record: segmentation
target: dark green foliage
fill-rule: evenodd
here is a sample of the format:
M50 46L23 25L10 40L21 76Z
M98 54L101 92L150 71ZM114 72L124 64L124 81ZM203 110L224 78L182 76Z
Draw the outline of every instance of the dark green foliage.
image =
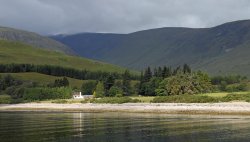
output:
M237 84L227 85L224 91L229 92L236 92L243 91L247 91L247 87L248 87L246 83L239 83L241 84Z
M150 80L152 76L151 68L149 66L145 71L144 76L144 78L143 82L147 82L150 81Z
M104 97L105 93L105 90L103 82L99 81L96 86L96 88L93 95L94 95L95 98L100 98Z
M184 64L183 69L183 73L191 73L191 68L186 64Z
M109 75L108 75L104 82L105 95L108 96L108 92L110 88L114 85L115 81L115 79L111 74Z
M210 103L223 102L240 101L245 101L250 102L250 94L235 94L231 93L233 94L228 94L227 96L220 98L216 98L207 96L193 95L183 95L165 96L161 96L155 97L152 101L152 103Z
M25 89L23 86L10 86L12 87L8 87L5 92L7 92L5 93L9 95L14 99L24 98L23 97Z
M172 74L172 72L171 67L167 67L165 65L162 72L163 73L158 75L161 75L157 77L161 77L166 78L171 76ZM162 68L157 69L159 70Z
M211 81L213 85L218 85L222 84L223 81L225 84L232 84L239 83L245 80L247 80L247 78L243 76L237 75L230 75L228 76L215 76L211 78Z
M206 74L199 72L195 73L189 74L179 73L177 75L166 78L162 81L156 91L157 95L161 96L166 95L175 95L192 94L196 94L201 93L210 92L212 87L211 84L209 77Z
M11 96L13 100L14 99L19 99L23 97L24 93L24 88L26 87L30 87L30 84L28 83L24 84L24 82L20 80L16 79L10 75L5 75L7 76L0 77L0 93L3 92L6 94Z
M10 73L29 72L35 72L44 74L48 75L59 76L64 76L73 78L78 79L84 80L91 79L97 80L107 78L110 76L114 77L112 78L120 79L122 78L120 74L116 73L105 72L99 71L95 71L79 70L71 68L57 66L47 65L41 65L23 64L0 64L0 72L3 73ZM139 77L135 76L131 76L131 78L135 79Z
M141 95L149 96L153 96L157 95L155 93L155 89L156 89L158 88L160 83L162 80L161 78L156 77L152 77L150 80L150 81L143 83L141 87Z
M250 94L235 94L231 93L233 94L228 94L228 95L222 98L221 97L221 101L226 102L235 101L236 100L241 101L245 101L250 102Z
M72 92L71 88L65 87L62 87L58 88L31 88L25 89L25 93L23 97L26 100L32 100L30 101L39 100L58 99L68 99L72 97Z
M32 101L37 100L42 100L43 97L41 92L42 88L29 88L25 89L25 95L23 96L24 100L28 100Z
M213 103L218 102L220 101L216 98L211 97L207 96L203 96L191 95L174 95L172 96L161 96L155 97L152 101L152 103Z
M153 96L157 95L161 96L168 95L192 94L201 93L211 91L211 84L208 75L201 73L203 72L191 73L191 68L186 64L184 64L182 68L178 67L172 70L172 69L173 68L164 66L163 69L160 67L154 69L154 73L153 76L150 70L151 70L149 67L146 69L144 75L142 72L139 87L139 94L142 95L146 95ZM160 86L160 82L162 82L161 84Z
M67 78L65 77L61 78L63 79L56 79L54 83L53 87L65 87L69 86L69 82Z
M243 77L239 75L232 75L228 76L216 76L211 78L211 81L213 85L216 85L219 91L235 92L238 91L246 91L247 89L247 81L248 81L246 77Z
M133 99L128 97L104 97L106 98L97 99L93 99L89 102L94 103L106 103L115 104L130 103L136 103L141 101L137 99Z
M12 100L10 96L8 95L0 95L0 104L7 104L11 103L11 99Z
M88 81L86 82L85 82L82 84L81 91L83 95L92 95L96 87L97 83L96 81Z
M131 94L131 85L130 80L131 82L131 77L129 72L127 69L122 76L122 85L123 93L126 97L127 96Z
M14 79L15 78L10 75L7 75L2 77L0 75L0 90L4 90L9 87L14 86L18 86L24 83L20 80Z
M119 97L123 96L123 91L120 87L116 86L112 86L108 92L109 96L112 97Z

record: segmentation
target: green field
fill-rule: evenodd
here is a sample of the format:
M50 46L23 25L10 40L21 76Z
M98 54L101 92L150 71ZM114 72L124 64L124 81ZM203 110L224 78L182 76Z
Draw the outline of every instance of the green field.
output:
M125 68L101 62L88 59L74 56L70 56L62 53L36 48L30 46L19 42L15 42L0 40L0 64L21 63L29 64L42 65L53 65L72 68L83 70L85 69L91 71L100 71L113 72L117 72L121 73L124 72Z
M46 75L38 73L0 73L1 77L2 76L9 74L21 80L32 81L37 82L41 84L47 84L52 83L57 79L62 78L60 77L53 76L49 75ZM71 87L75 87L80 88L84 81L85 80L80 80L67 77L67 78L69 81Z

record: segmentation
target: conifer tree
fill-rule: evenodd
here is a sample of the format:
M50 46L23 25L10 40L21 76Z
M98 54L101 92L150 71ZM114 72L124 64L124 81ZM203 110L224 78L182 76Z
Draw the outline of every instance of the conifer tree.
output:
M104 97L105 93L105 91L103 82L99 81L94 92L95 96L93 97L99 98Z
M122 78L122 87L124 95L130 95L130 89L131 91L130 82L130 74L128 70L126 70L123 75Z

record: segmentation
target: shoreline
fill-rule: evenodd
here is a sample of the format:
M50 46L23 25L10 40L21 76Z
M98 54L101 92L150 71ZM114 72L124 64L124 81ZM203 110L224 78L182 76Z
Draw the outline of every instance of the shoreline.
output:
M12 104L0 104L0 112L9 112L22 111L37 112L41 111L48 112L117 112L140 113L151 113L174 114L216 114L231 115L235 114L240 115L250 115L250 103L244 102L232 102L228 103L136 103L114 104L94 104L90 103L84 104L64 104L42 103L34 103Z

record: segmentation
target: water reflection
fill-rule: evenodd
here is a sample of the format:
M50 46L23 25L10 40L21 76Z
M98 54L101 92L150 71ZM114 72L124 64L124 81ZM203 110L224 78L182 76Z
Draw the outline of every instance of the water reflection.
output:
M10 113L0 113L0 142L11 141L25 142L34 141L94 141L102 142L109 141L117 141L121 142L126 141L135 142L146 141L176 141L180 142L185 141L240 141L250 141L250 117L246 116L220 116L198 115L175 115L153 114L117 113L44 113L12 112Z

